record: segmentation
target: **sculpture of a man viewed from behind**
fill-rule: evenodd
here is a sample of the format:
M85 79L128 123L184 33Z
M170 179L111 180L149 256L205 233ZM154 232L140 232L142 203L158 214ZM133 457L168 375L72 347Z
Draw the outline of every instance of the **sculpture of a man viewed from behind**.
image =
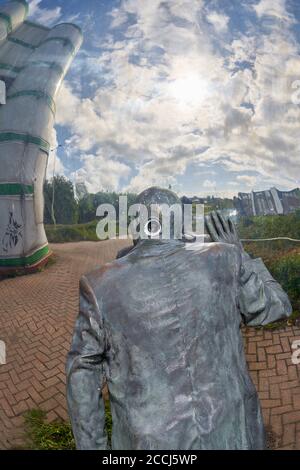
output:
M78 449L107 449L107 440L104 428L105 417L101 389L107 382L113 419L112 449L174 449L178 450L215 449L263 449L265 445L264 427L257 393L247 370L240 327L243 320L246 325L262 325L291 315L291 306L287 296L265 267L261 259L251 259L244 251L231 220L224 218L219 212L206 216L206 228L211 238L211 242L195 245L195 249L187 249L187 239L176 239L175 232L168 241L162 238L137 240L133 248L118 259L83 277L80 284L80 310L67 363L67 394L69 411L76 443ZM181 202L172 191L151 187L139 195L138 202L146 205L166 203L170 205Z

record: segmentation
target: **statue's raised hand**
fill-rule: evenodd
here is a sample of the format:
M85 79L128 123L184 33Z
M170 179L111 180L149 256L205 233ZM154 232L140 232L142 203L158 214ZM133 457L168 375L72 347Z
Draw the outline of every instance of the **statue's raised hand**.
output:
M243 251L243 248L238 235L234 224L232 220L228 217L225 218L220 211L215 211L217 212L212 212L205 217L205 227L213 242L219 242L233 244L237 246Z

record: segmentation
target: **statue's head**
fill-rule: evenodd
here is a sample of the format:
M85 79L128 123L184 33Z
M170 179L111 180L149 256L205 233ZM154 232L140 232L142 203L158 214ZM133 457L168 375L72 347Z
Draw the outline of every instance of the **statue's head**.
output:
M136 203L143 204L149 208L151 204L167 204L170 206L174 204L180 204L181 206L181 201L179 197L172 191L168 189L161 188L154 186L145 190L138 195Z
M168 238L168 232L170 239L181 239L183 230L182 215L182 204L180 199L175 193L170 190L157 187L150 187L139 194L135 203L140 206L140 238ZM145 208L147 209L147 213L145 212ZM169 229L168 226L164 224L169 224Z

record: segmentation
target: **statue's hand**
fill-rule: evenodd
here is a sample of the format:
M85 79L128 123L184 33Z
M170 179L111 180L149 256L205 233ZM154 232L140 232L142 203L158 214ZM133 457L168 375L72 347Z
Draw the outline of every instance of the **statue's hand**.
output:
M235 226L233 222L230 218L226 218L222 215L220 211L215 211L217 212L212 212L205 217L205 227L213 242L219 242L232 244L237 245L239 249L244 250L238 236Z

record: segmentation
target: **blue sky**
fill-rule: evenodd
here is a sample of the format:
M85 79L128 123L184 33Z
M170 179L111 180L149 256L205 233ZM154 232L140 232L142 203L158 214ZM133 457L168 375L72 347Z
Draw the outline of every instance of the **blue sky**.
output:
M65 80L58 98L58 110L53 145L62 144L57 155L56 170L74 180L84 181L91 192L103 189L139 191L154 184L172 188L182 194L217 194L231 196L237 192L268 188L274 185L281 189L290 189L300 185L299 129L300 107L294 96L300 84L299 29L300 0L67 0L31 0L30 5L30 18L50 26L61 21L72 21L81 26L84 34L84 42ZM53 168L53 155L49 165L49 175Z

